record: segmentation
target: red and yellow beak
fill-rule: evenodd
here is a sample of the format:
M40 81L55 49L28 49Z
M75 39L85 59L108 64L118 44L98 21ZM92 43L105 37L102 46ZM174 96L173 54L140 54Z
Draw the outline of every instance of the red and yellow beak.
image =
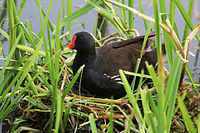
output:
M71 42L66 46L64 50L66 51L74 48L75 46L76 35L74 35Z

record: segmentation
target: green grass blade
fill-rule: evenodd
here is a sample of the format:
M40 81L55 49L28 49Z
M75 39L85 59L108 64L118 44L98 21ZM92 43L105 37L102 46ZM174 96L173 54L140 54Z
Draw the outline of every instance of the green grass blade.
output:
M60 15L61 12L59 8L58 18L57 16L56 34L56 38L55 49L55 54L56 52L55 57L55 70L54 68L55 73L54 74L56 75L54 75L56 79L55 82L56 80L56 85L59 77L59 76L60 60L59 62L60 50L60 44L59 33Z
M62 0L62 18L66 17L65 16L65 8L66 10L65 5L65 0Z
M95 122L94 115L91 113L89 116L90 125L91 127L92 133L97 133L98 132Z
M87 0L87 2L97 8L99 10L97 10L99 14L100 14L110 22L112 26L117 32L119 35L125 38L126 38L126 36L122 29L121 30L122 25L120 22L121 22L120 18L116 15L114 11L111 10L111 11L105 9L98 4L90 0ZM119 24L118 26L119 23L121 26L120 28ZM118 20L118 24L117 24L116 20L117 22ZM109 8L112 9L112 7ZM109 3L108 6L110 5Z
M134 14L133 13L129 11L129 29L134 29ZM128 0L128 6L132 8L134 8L134 0ZM129 35L133 37L134 37L134 33L130 32L129 31Z
M159 56L161 52L161 42L160 33L160 29L159 20L160 22L159 15L158 4L158 0L153 0L154 13L155 25L156 37L157 51L158 62L160 65L159 60L160 57Z
M174 61L175 62L177 62L173 64L171 72L169 77L168 82L165 93L165 109L167 112L167 123L168 131L170 131L171 122L174 112L174 108L176 100L176 97L179 85L181 73L183 65L183 61L180 55L176 51L176 55ZM167 108L168 106L168 110Z
M21 13L23 8L27 1L28 0L22 0L19 7L18 12L18 16L21 16Z
M149 102L151 106L151 108L154 114L157 118L159 117L158 114L158 110L155 103L150 91L149 90L147 94Z
M59 59L60 53L59 55L60 51L60 47L59 32L60 17L60 13L61 11L59 8L59 12L57 18L56 32L55 36L56 36L55 53L56 53L55 56L55 61L54 74L55 80L51 82L53 82L53 95L52 106L51 104L52 108L50 115L50 121L49 132L51 132L53 127L54 117L54 112L56 104L56 99L57 101L56 96L58 91L57 88L58 80L59 68L60 64Z
M124 23L124 28L127 29L128 29L128 24L126 14L126 10L124 8L120 8L120 9ZM122 4L125 4L125 0L122 0Z
M110 108L110 112L109 123L110 123L109 128L109 133L113 133L113 127L114 129L113 124L113 116L114 110L113 112L113 107L114 103L113 105L113 100L111 100Z
M70 16L72 13L72 0L67 0L67 16ZM67 23L68 27L69 34L68 35L68 39L70 39L71 31L71 21L70 21Z
M140 57L137 61L135 71L135 73L137 73L140 65L141 59L142 61L143 54L147 40L148 40L148 37L150 33L151 28L152 30L153 25L152 21L147 28L147 30L144 38L142 47L140 55ZM135 75L131 84L131 88L134 89L135 85L136 77ZM145 75L146 79L147 78L149 77Z
M11 51L12 47L14 44L16 37L15 39L16 35L16 28L14 28L15 23L14 22L14 14L13 10L15 5L13 5L12 0L7 0L7 7L8 15L9 23L9 27L11 27L13 28L9 28L9 34L10 34L9 38L10 36L9 41L9 51Z
M22 35L22 31L17 38L15 42L12 47L11 51L10 51L7 59L5 63L4 64L3 68L0 73L0 79L2 79L2 78L7 66L8 66L10 61L13 56L13 54L14 54L18 43Z
M169 44L174 43L168 33L163 29L163 31L165 46L166 52L168 59L170 69L171 69L173 62L173 55L172 46ZM161 14L162 22L166 24L167 14L166 10L166 6L165 1L161 0L159 0L160 4L160 12L162 15ZM173 3L171 1L174 1L172 0L169 2L171 3L169 4ZM169 13L174 13L175 15L175 12L171 12ZM169 14L172 16L175 16L173 15ZM173 22L175 21L170 21Z
M197 87L193 76L190 70L188 65L187 64L186 71L186 72L190 81L191 81L193 88L194 91L196 95L196 97L199 93L197 89Z
M43 28L44 27L45 27L48 25L46 24L51 22L48 20L50 13L51 9L53 5L54 0L51 0L48 7L46 14L46 15L43 16L45 16ZM39 38L36 38L34 42L36 45L40 39L42 35L42 34L41 30L38 35ZM35 0L35 2L40 9L40 5L41 6L37 0ZM40 11L40 15L42 11L42 14L44 14L44 11L42 9L38 10Z
M175 20L174 22L175 14L175 0L171 0L170 3L170 9L169 13L170 11L169 16L170 23L171 22L173 23L171 24L173 28L174 26Z
M89 4L88 4L78 10L74 12L69 16L63 19L60 23L60 29L64 26L69 22L72 21L78 17L84 14L89 11L93 8L95 7ZM102 3L102 2L103 1L99 0L95 3L97 4L98 4L98 5Z
M37 90L37 86L35 85L33 80L30 74L28 73L26 78L29 83L34 95L38 95L39 94Z
M45 75L41 72L40 71L40 76L42 79L44 83L45 87L47 87L49 90L51 95L52 93L53 95L53 90L51 85L49 83L45 77Z
M83 70L84 66L85 65L81 66L77 72L74 77L71 81L67 87L67 90L66 88L63 94L62 97L64 99L67 94L74 84L81 73Z
M44 104L42 104L36 100L29 96L24 97L26 98L22 98L32 104L40 109L46 109L45 105L44 107L43 105Z
M185 10L185 9L182 4L180 0L175 0L176 5L179 11L187 24L190 28L192 31L195 27L194 24L193 24L191 19L190 18L188 14ZM198 34L197 33L196 37L199 42L200 42L200 38Z
M188 17L191 19L193 7L193 0L189 0L188 11ZM183 47L185 43L184 43L189 31L189 27L186 23L184 30L184 32L182 42Z
M20 23L19 24L24 32L25 35L27 39L30 43L32 48L35 49L36 47L36 45L29 33L27 29L24 25L25 24Z
M0 96L1 94L0 100L0 104L6 95L10 90L12 86L11 87L7 87L6 90L3 89L5 85L9 80L11 77L11 75L12 77L14 73L18 71L17 70L20 66L23 62L24 64L25 59L26 61L27 56L25 56L21 58L20 59L16 64L12 70L12 71L9 72L6 77L3 78L3 80L0 85ZM3 95L2 93L3 91Z
M158 122L158 125L157 132L160 132L166 130L164 124L165 126L165 119L164 104L165 99L164 94L163 84L162 84L163 82L161 78L156 76L156 74L152 65L150 65L149 67L148 62L146 62L147 68L152 78L152 80L156 89L158 93L158 99L157 114L155 114Z
M144 13L144 10L142 5L142 1L140 0L139 0L138 1L140 7L141 13L145 14ZM147 29L148 25L146 20L144 19L143 18L145 28Z
M61 108L62 104L62 102L61 93L59 89L57 92L56 102L57 100L56 105L56 113L55 128L55 133L59 133L60 124L61 120L62 112L62 106Z
M178 99L178 105L182 113L182 114L184 121L184 122L186 125L187 130L192 133L195 133L196 131L194 124L191 119L186 107L185 106L183 100L179 95L177 99Z
M133 94L130 86L127 80L125 75L124 74L122 70L119 70L120 75L122 80L127 94L133 107L134 107L134 110L138 117L137 120L138 118L138 122L140 126L144 124L144 122L141 112L137 103L137 100Z
M0 34L2 34L9 42L9 36L4 30L0 28ZM2 22L3 22L3 21L2 20Z
M42 45L42 41L41 40L37 47L34 54L32 55L30 59L25 62L27 63L25 63L23 68L15 77L9 86L11 88L17 80L18 80L18 81L11 93L10 97L8 98L10 99L8 99L6 104L10 104L9 103L14 95L15 95L15 93L18 89L26 77L31 68L31 67L34 63L35 59L37 56L40 49ZM5 106L6 108L6 105Z
M141 95L142 103L144 114L144 118L149 128L151 127L152 131L152 132L156 132L156 125L153 119L153 114L150 109L149 106L148 91L146 89L142 90L141 88Z
M64 127L66 130L67 124L69 122L66 122L70 119L68 119L70 114L70 111L72 106L75 102L76 98L75 94L72 100L72 101L69 106L65 109L63 123L64 123Z

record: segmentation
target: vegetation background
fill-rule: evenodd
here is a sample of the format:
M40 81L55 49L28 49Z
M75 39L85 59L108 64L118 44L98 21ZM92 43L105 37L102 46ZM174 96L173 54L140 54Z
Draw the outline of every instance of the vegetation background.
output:
M7 119L11 127L8 131L15 132L19 131L52 132L79 131L81 130L91 132L118 132L121 128L126 132L158 132L185 131L196 132L200 130L199 99L199 83L195 81L190 69L186 66L186 71L188 80L179 87L179 82L182 81L181 76L184 72L185 65L188 58L187 53L187 47L191 42L187 43L186 36L191 35L188 39L192 40L197 33L196 40L200 41L198 34L199 27L195 28L196 24L191 21L191 17L193 13L194 0L187 1L188 5L187 12L182 4L185 2L178 0L171 0L168 5L163 1L153 0L153 13L144 12L146 8L140 0L138 0L140 11L134 10L135 5L135 1L131 0L126 1L122 0L121 1L103 0L93 1L87 0L87 4L74 11L72 7L72 0L62 1L62 9L53 12L58 17L50 18L55 1L50 0L45 11L41 1L34 0L35 5L38 7L33 9L38 13L40 24L36 30L34 27L35 23L29 20L22 23L23 16L21 16L24 12L23 8L29 2L25 0L20 1L18 8L13 0L7 0L7 10L9 25L9 31L7 34L4 29L0 29L0 33L8 40L9 45L8 56L6 53L6 48L1 48L1 60L3 60L0 75L1 82L0 87L0 121ZM140 73L141 83L136 92L131 91L135 84L129 85L123 73L137 75L137 70L133 73L125 72L121 70L120 74L126 89L128 97L119 100L105 99L99 99L87 97L80 97L73 94L72 87L78 77L81 73L83 67L73 76L70 68L75 51L63 52L64 44L69 41L76 30L74 30L77 23L82 25L85 23L80 21L79 17L87 18L87 12L93 10L94 6L98 13L104 17L112 27L110 32L117 32L119 36L126 39L134 36L134 32L125 33L126 29L130 30L134 28L138 30L145 29L143 33L148 35L154 26L157 34L155 45L160 49L161 39L160 33L162 32L167 51L168 69L170 72L169 77L164 76L163 59L160 55L159 66L159 73L157 76L152 67L147 64L151 77ZM102 26L97 26L98 18L92 21L93 26L88 26L87 30L93 33L102 45L104 39L101 33ZM152 78L155 87L151 88L140 88L143 77ZM177 22L175 14L177 9L182 19ZM141 21L144 26L136 25L134 21ZM0 26L4 25L6 19L4 16L1 21ZM103 3L106 5L106 9L99 5ZM68 33L62 39L61 34L65 34L68 30ZM198 55L196 55L196 61L198 64ZM181 24L183 31L178 28ZM66 57L68 57L67 61L62 60ZM165 19L169 18L169 24ZM184 47L179 49L180 44ZM160 21L165 23L161 25ZM29 8L33 8L31 4ZM191 43L190 47L194 47ZM0 46L3 46L1 41Z

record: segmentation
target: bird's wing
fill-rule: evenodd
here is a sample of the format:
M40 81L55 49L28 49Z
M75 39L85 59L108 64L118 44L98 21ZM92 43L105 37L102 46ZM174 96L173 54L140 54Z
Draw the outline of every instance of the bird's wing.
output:
M124 41L114 43L106 45L103 46L97 49L97 59L94 65L94 68L100 69L96 71L101 71L108 74L112 76L118 74L118 70L121 69L129 71L133 71L135 70L135 66L137 62L137 60L140 56L141 51L143 43L144 37L145 36L138 36L140 37L135 37L135 38ZM149 36L147 41L145 49L150 46L153 42L155 36L155 32L152 32ZM145 52L144 50L143 55Z
M143 43L144 39L145 36L143 35L144 36L139 36L134 38L123 41L120 41L115 43L109 44L112 45L113 48L118 48L125 47L129 45L134 45L135 49L141 50L142 48ZM150 33L148 37L148 39L146 43L145 48L146 49L153 44L153 42L155 38L155 31L154 31Z

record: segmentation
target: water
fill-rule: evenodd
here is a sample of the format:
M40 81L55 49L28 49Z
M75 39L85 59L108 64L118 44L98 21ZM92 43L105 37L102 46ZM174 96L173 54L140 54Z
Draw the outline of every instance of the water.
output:
M38 33L40 30L40 22L39 11L37 6L34 1L35 0L28 0L22 11L22 13L20 19L23 23L27 20L32 22L33 32ZM75 34L76 32L83 31L93 32L94 23L95 23L97 15L96 11L92 10L86 14L76 19L84 22L84 27L80 24L73 21L72 24L72 34ZM191 42L190 47L190 53L188 58L189 62L188 64L194 75L195 81L199 83L200 81L200 59L198 59L195 70L194 69L195 60L197 57L195 56L197 52L198 45L198 41L195 39ZM59 8L62 8L62 1L60 0L59 1L55 1L52 8L49 19L54 24L56 24L57 16ZM145 0L144 2L143 0L144 11L148 16L152 17L154 16L153 9L153 5L152 0ZM183 19L179 14L177 9L176 8L176 13L175 20L178 25L177 26L181 37L183 36L183 32L185 24ZM146 33L145 32L145 28L142 19L136 16L135 17L135 25L136 29L140 32L141 35ZM199 11L200 13L200 8L197 8L197 0L195 0L196 4L194 4L194 12L192 16L192 20L195 26L200 22L197 18ZM72 11L78 10L77 9L77 7L81 7L85 5L87 3L83 0L73 0L72 3L73 6ZM8 42L3 39L2 36L0 38L2 42L3 48L7 56L8 52ZM46 11L48 7L49 3L49 0L41 0L41 5L43 10ZM108 23L107 32L105 33L109 34L115 32L115 31ZM4 30L8 31L8 21L6 18L3 26ZM187 8L187 6L188 0L182 0L181 2L183 3L185 8ZM140 11L139 6L136 1L135 6L135 8ZM16 1L18 6L19 6L20 0ZM166 1L166 5L169 5L169 1ZM2 125L0 123L0 130L1 132L1 127ZM2 62L0 62L0 66L2 66ZM3 0L1 0L2 5L3 4Z

